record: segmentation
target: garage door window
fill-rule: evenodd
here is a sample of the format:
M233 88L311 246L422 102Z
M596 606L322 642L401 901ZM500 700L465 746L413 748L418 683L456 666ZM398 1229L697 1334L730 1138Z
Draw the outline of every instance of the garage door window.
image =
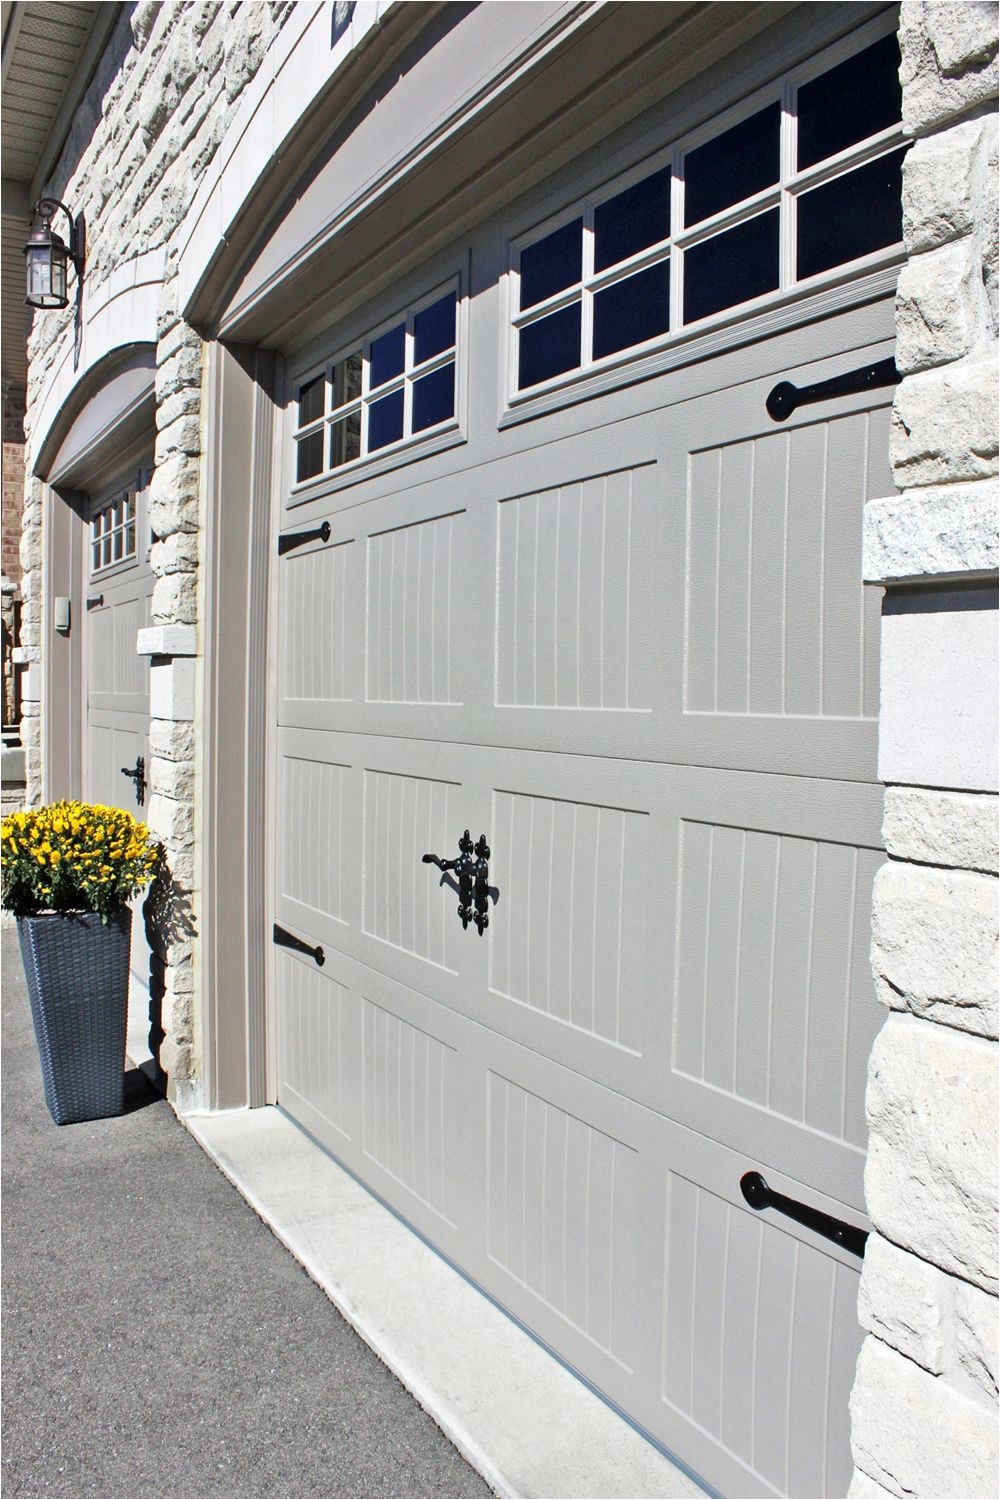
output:
M333 359L298 384L296 392L295 477L297 484L331 473L455 424L458 283L433 293Z
M812 288L818 278L874 265L897 252L901 236L901 102L897 37L880 21L818 60L770 86L739 112L675 145L513 244L514 352L513 398L580 371L652 347L782 295Z

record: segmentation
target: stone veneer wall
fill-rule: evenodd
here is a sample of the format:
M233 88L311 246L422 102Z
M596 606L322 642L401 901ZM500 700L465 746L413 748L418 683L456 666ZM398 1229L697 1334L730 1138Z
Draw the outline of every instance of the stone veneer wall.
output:
M867 1332L852 1398L855 1475L850 1495L991 1496L997 1494L997 821L995 755L996 614L988 591L997 569L997 13L993 5L903 2L900 26L904 125L915 141L904 165L904 234L908 256L897 295L898 366L904 377L895 400L890 459L901 496L872 502L866 514L866 580L885 584L880 775L887 784L883 833L889 860L876 877L872 957L877 992L890 1011L871 1058L868 1092L870 1140L865 1192L873 1225L862 1276L859 1316Z
M292 8L291 3L179 3L125 5L46 190L86 215L88 235L85 300L93 300L106 276L130 259L162 248L167 258L157 331L155 466L150 499L153 628L139 644L151 656L149 825L165 845L170 874L146 905L147 929L153 952L153 989L165 1035L159 1051L174 1100L183 1101L196 1070L197 1040L193 1017L195 900L194 835L195 660L199 649L197 610L202 436L202 344L176 307L177 232L243 94ZM34 666L26 675L21 738L26 750L29 804L38 804L44 795L40 688L42 531L44 486L30 475L26 483L20 556L23 567L22 646ZM54 363L64 357L72 334L72 309L36 315L30 339L26 431L30 439L33 412Z

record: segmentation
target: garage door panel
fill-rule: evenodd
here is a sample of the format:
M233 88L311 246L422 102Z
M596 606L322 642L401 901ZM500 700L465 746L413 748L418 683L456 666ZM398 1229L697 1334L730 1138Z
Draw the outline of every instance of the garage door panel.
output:
M695 1161L700 1180L706 1169L700 1153L671 1167L667 1180L662 1342L659 1386L660 1428L694 1465L703 1464L726 1494L845 1494L851 1474L848 1399L862 1335L853 1316L860 1270L830 1243L750 1210L737 1196L715 1192L689 1174Z
M649 671L653 620L651 552L653 465L601 473L499 501L497 509L497 591L495 665L495 702L498 707L644 712L653 707Z
M361 1014L358 996L336 978L331 967L317 968L310 958L281 949L276 955L276 982L282 997L277 1041L280 1090L286 1104L326 1146L342 1153L358 1137L361 1114Z
M461 706L464 674L462 643L466 606L462 593L462 542L468 522L464 510L429 516L420 515L367 538L365 620L365 696L367 704Z
M363 692L358 654L352 643L351 623L363 606L357 578L358 547L353 537L334 538L327 547L312 546L286 554L279 562L280 614L279 645L279 723L323 728L337 706L357 700Z

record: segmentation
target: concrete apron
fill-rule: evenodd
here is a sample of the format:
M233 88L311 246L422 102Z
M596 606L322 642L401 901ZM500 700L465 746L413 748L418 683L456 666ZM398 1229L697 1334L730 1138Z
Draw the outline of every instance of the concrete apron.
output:
M182 1122L279 1239L498 1496L517 1497L655 1497L666 1500L703 1496L703 1490L487 1299L274 1107L209 1114L186 1113Z

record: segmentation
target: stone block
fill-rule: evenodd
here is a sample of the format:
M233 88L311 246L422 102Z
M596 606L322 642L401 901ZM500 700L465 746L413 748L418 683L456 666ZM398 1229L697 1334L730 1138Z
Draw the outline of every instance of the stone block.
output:
M152 792L173 799L190 803L193 797L194 781L194 767L191 761L168 760L150 756L150 786Z
M997 8L987 0L958 0L958 4L935 1L924 6L926 29L940 69L944 74L954 77L996 57L998 49Z
M194 625L197 618L197 596L196 575L189 573L173 573L166 576L156 578L152 595L152 620L158 624L171 624Z
M975 238L966 235L963 239L911 257L900 273L896 300L897 366L904 375L961 359L975 349L986 320L986 310Z
M902 860L996 874L998 869L998 802L995 794L975 794L911 787L890 786L886 789L882 834L887 852Z
M938 486L869 501L864 510L863 575L866 582L896 582L929 578L956 579L978 574L995 576L1000 560L997 517L1000 495L995 479L973 483Z
M864 1329L907 1356L933 1374L940 1374L945 1367L948 1311L951 1305L951 1280L943 1272L872 1233L867 1241L858 1301L859 1321Z
M851 1403L853 1452L856 1466L892 1493L931 1497L962 1496L966 1500L993 1499L997 1492L997 1430L995 1418L982 1406L870 1336L862 1346Z
M982 1392L988 1399L995 1402L998 1394L998 1312L997 1297L961 1281L955 1285L954 1302L956 1351L960 1369Z
M911 374L898 387L893 407L889 455L898 488L983 479L997 473L997 423L998 385L996 352L992 351L937 369Z
M958 4L935 0L931 3L910 3L901 8L899 30L901 53L900 75L903 88L903 129L908 135L919 136L950 120L988 103L997 96L996 9L994 5L960 0ZM964 53L964 61L956 61Z
M871 962L879 995L885 1004L982 1036L997 1038L997 956L998 946L997 883L990 876L959 870L941 870L913 864L887 863L877 873L873 894Z
M149 706L151 718L189 722L195 719L195 662L193 658L155 659L151 660Z
M197 460L176 452L155 468L150 487L148 510L150 527L156 537L161 539L178 532L195 533L199 523L199 466Z
M155 460L158 465L167 460L174 452L194 457L200 454L202 446L200 415L195 412L176 419L171 425L158 431L155 442Z
M980 236L983 282L989 306L993 338L997 337L1000 320L998 316L998 240L1000 236L1000 212L998 206L998 145L997 122L995 117L992 122L993 128L984 166L982 186L980 197Z
M970 791L995 791L998 787L997 740L995 729L998 712L997 612L995 588L959 590L890 591L884 600L881 645L881 695L878 767L882 782Z
M989 131L988 121L977 120L962 122L928 138L916 142L903 161L903 237L909 255L930 250L949 241L971 234L977 223L982 157Z
M882 1500L882 1497L899 1495L900 1491L887 1489L859 1470L855 1469L847 1492L848 1500Z
M179 760L191 760L194 754L194 729L193 724L153 718L150 722L149 731L149 740L150 754L164 759Z
M156 429L167 428L181 417L193 413L197 414L200 409L201 396L200 385L196 384L176 391L173 395L158 405L156 412Z
M997 1288L997 1044L907 1016L891 1015L876 1039L870 1062L866 1105L871 1136L865 1178L866 1201L873 1224L883 1236L947 1271L994 1293Z
M190 801L181 801L155 792L149 800L147 823L155 837L180 849L193 841L193 811Z
M175 624L146 627L137 631L137 654L162 657L193 656L197 654L195 626Z
M158 363L155 381L157 401L164 401L184 387L201 384L201 346L185 342L172 353L162 356L158 353Z

